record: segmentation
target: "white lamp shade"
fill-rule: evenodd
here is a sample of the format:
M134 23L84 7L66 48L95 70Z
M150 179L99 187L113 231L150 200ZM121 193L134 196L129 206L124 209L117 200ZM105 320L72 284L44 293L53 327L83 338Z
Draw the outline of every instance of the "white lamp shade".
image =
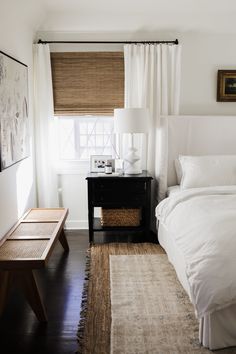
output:
M147 133L149 130L149 110L146 108L125 108L121 109L114 109L114 131L117 133Z

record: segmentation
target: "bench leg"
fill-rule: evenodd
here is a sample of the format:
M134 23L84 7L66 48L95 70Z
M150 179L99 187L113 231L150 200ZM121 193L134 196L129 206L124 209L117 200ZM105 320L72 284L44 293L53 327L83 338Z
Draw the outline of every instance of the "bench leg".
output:
M32 270L23 270L19 271L13 270L15 271L0 271L0 316L4 309L10 288L14 285L18 284L18 285L23 291L27 299L37 318L41 322L47 322L47 318L46 314L39 292L38 288L37 283Z
M37 318L40 322L47 322L47 317L45 309L40 296L39 291L36 280L34 274L32 270L24 270L20 271L14 271L14 276L18 277L16 279L19 285L22 289L27 299Z
M69 252L69 247L65 234L63 228L60 234L59 239L59 240L63 248L64 248L65 252Z
M8 271L0 271L0 315L1 315L4 309L8 295L8 294L10 287L10 275Z

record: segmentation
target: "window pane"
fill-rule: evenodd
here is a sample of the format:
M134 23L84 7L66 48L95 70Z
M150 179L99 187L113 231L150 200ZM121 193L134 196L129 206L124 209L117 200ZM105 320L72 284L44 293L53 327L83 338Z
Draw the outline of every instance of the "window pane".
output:
M88 141L87 136L81 135L80 135L80 146L82 147L86 147L87 145L87 139Z
M87 124L82 122L82 120L79 124L80 133L83 134L87 134Z
M96 133L100 134L104 132L104 126L103 122L97 122L96 127Z
M58 128L59 132L58 136L59 154L59 160L89 160L91 155L110 155L115 156L114 145L115 147L115 137L113 131L113 121L112 117L58 117Z
M104 139L103 135L97 135L96 138L96 144L99 148L100 147L104 146Z
M88 147L95 147L96 145L95 141L96 143L95 135L90 135L88 138L88 145L87 143Z
M87 125L88 134L92 134L94 130L95 126L96 125L92 122L88 122Z

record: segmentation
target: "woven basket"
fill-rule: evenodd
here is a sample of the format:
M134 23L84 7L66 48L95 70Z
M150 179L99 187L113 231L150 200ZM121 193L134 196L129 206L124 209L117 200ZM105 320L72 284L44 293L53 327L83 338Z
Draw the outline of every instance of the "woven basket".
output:
M101 215L101 225L104 226L116 226L120 227L125 226L140 226L140 208L132 209L124 208L114 209L110 209L102 208Z

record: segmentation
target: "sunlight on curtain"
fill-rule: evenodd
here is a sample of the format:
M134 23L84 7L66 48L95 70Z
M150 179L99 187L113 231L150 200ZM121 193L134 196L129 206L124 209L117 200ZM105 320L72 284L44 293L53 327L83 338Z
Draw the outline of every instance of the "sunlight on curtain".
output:
M57 175L54 168L55 153L54 149L55 143L54 130L53 94L52 89L51 66L49 44L36 44L34 47L34 83L35 105L35 140L36 162L36 173L38 205L40 207L58 207L58 188Z
M155 44L132 44L124 46L125 70L125 107L146 107L150 109L151 123L150 132L148 136L148 145L140 137L136 137L136 147L140 150L142 158L142 168L147 170L157 179L161 169L161 165L164 160L160 153L158 137L161 115L175 115L179 114L180 89L181 74L180 76L181 66L181 45ZM156 190L153 193L152 210L154 210L155 201L157 194ZM146 149L146 144L149 147Z

